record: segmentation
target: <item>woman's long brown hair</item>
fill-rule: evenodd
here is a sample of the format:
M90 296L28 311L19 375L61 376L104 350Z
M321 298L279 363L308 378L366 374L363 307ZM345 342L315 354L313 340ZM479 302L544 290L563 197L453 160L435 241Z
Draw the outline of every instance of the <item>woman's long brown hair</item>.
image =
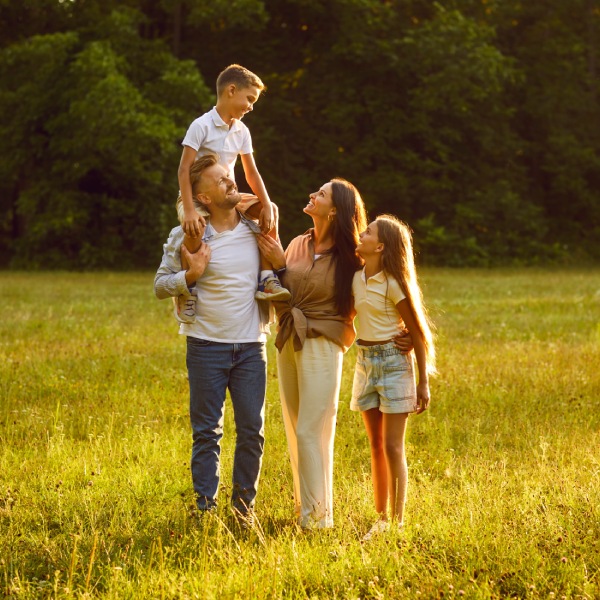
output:
M339 313L349 317L353 304L351 291L354 274L361 266L361 260L356 253L356 249L359 239L359 233L365 229L367 224L366 213L363 201L356 187L345 179L339 178L331 179L332 187L332 201L336 211L332 226L332 234L334 242L332 252L335 265L335 285L336 305Z

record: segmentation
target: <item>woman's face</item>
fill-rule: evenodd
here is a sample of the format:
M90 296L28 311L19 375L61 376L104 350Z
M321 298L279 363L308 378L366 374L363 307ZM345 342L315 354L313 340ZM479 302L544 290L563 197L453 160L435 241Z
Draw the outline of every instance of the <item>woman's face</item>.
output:
M335 207L333 206L332 193L332 183L328 182L322 186L318 191L310 194L308 203L303 210L307 214L314 218L327 218L331 215L335 215Z
M380 243L378 235L378 229L377 222L375 221L369 224L365 230L359 234L359 242L357 246L357 251L362 257L380 252L383 248L383 244Z

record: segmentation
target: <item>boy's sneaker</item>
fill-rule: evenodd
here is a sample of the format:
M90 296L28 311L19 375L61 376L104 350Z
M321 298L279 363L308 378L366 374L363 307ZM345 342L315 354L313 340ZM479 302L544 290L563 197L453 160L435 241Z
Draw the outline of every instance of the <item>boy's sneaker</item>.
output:
M291 294L287 289L282 287L278 277L274 274L266 276L259 284L257 292L255 294L255 298L260 300L277 301L283 301L291 299Z
M191 290L189 296L181 295L177 297L173 297L174 307L174 315L178 322L186 324L191 324L195 322L196 316L196 304L197 298L195 290Z

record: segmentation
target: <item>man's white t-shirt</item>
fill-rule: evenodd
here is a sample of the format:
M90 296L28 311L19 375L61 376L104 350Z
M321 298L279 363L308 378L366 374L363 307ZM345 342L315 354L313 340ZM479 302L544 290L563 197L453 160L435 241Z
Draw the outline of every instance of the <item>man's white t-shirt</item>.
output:
M260 257L255 235L248 226L241 220L233 230L217 233L206 241L211 250L211 258L204 273L196 284L198 296L196 308L196 322L192 324L181 324L180 333L189 336L222 343L266 342L266 335L262 331L262 326L257 302L255 296L260 265Z
M215 107L214 108L192 122L182 143L183 146L188 146L197 151L196 159L205 154L211 153L219 155L219 161L228 171L229 177L235 180L234 169L238 154L251 154L253 150L250 131L241 121L234 119L230 127L221 118Z

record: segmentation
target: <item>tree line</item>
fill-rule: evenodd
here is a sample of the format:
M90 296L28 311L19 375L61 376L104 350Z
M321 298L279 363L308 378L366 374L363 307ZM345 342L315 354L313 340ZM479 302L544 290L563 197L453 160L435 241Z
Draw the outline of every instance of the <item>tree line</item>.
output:
M600 107L598 101L598 44L600 9L597 0L444 0L53 0L0 1L0 265L18 268L147 268L156 266L166 234L176 223L177 167L186 126L215 103L214 79L224 67L236 61L257 73L269 88L245 120L253 135L256 160L271 197L281 208L280 234L285 242L310 226L301 211L309 193L334 176L346 177L359 188L372 217L387 211L400 216L412 226L421 263L466 266L591 262L600 259Z

